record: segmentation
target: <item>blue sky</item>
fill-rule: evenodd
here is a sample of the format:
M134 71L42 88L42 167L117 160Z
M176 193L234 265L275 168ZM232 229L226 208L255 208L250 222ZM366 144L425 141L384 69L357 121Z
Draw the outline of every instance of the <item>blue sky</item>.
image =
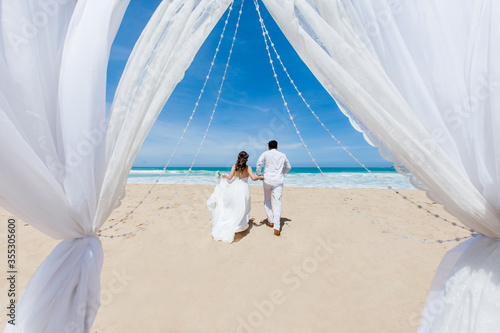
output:
M249 164L254 165L260 154L267 149L267 143L271 138L278 141L280 150L286 153L292 165L301 167L314 166L288 118L273 75L253 1L246 0L231 60L219 103L208 135L195 166L229 166L233 164L239 151L244 150L250 154ZM178 141L198 98L223 27L227 11L202 46L182 81L178 84L150 132L135 161L134 166L164 166ZM366 143L362 135L352 128L347 117L342 114L333 100L300 59L263 6L260 6L264 21L279 53L290 75L312 108L327 126L359 160L369 166L392 166L380 156L377 150ZM280 67L276 66L278 76L291 112L304 140L321 167L357 167L357 163L333 141L304 105ZM221 81L235 27L240 0L236 0L216 62L196 114L186 135L170 166L190 166L209 121ZM115 91L129 55L142 30L161 1L157 0L131 0L130 4L112 48L108 69L107 104L111 105Z

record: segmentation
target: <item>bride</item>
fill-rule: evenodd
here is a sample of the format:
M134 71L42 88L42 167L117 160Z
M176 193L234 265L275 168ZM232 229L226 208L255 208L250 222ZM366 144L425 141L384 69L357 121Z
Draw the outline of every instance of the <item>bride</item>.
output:
M207 205L212 215L212 222L211 233L214 239L229 243L233 242L235 233L244 231L248 228L248 224L251 207L250 193L248 183L248 177L255 181L264 179L264 176L255 176L251 167L246 165L249 156L245 151L241 151L238 155L237 163L233 165L229 175L223 174L213 193L207 201Z

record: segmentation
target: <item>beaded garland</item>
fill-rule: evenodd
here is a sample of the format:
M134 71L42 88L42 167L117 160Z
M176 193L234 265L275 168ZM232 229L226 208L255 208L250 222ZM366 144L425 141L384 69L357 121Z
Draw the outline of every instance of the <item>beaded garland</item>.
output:
M344 146L326 126L312 109L294 82L283 63L276 49L262 18L257 0L253 1L258 14L266 49L272 69L284 106L300 140L314 164L324 178L330 183L330 181L323 172L307 146L297 126L289 109L276 72L270 51L269 44L271 46L277 59L297 93L311 113L333 140L337 144L352 158L363 168L381 183L407 201L437 218L460 228L465 229L473 233L474 231L433 213L428 209L410 199L382 181L350 152L348 148ZM209 70L195 106L178 142L165 166L162 170L152 186L143 198L126 216L107 228L101 229L97 235L101 237L113 238L124 237L141 230L152 222L162 214L163 207L153 220L146 222L145 225L127 233L116 235L104 235L102 232L124 222L143 202L149 195L157 184L169 165L185 135L195 114L214 65L228 22L234 2L234 0L230 5L223 29L212 61ZM408 239L424 242L433 243L458 242L477 235L474 235L446 240L432 240L428 239L411 237L407 235L396 232L389 228L370 218L359 209L351 204L347 198L334 185L330 185L337 195L355 211L373 224L389 233ZM222 80L210 119L196 154L184 178L183 182L192 170L201 150L206 138L216 110L229 65L241 17L244 1L242 1L237 22ZM169 207L172 200L179 192L175 192L165 207Z

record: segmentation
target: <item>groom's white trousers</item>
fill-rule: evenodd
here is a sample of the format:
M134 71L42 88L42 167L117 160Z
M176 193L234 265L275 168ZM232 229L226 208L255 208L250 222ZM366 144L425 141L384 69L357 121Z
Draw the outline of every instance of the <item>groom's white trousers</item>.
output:
M280 230L281 205L281 202L283 190L283 184L278 185L274 186L267 184L264 180L263 184L264 194L264 201L265 209L269 222L274 224L274 229Z

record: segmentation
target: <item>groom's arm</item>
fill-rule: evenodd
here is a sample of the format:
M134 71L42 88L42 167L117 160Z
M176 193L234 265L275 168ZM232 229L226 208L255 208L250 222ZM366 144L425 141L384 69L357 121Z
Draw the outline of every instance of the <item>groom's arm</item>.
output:
M259 158L256 165L256 174L259 176L263 175L261 173L262 167L264 160L264 152Z
M283 174L285 174L291 170L291 165L289 161L286 157L285 155L284 169Z

